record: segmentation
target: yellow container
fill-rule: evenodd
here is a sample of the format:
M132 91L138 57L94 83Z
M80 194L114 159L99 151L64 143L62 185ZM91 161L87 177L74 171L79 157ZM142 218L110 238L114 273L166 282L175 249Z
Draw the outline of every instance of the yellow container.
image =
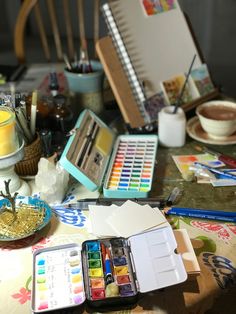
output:
M0 106L0 156L5 156L10 154L14 152L18 147L17 134L16 135L15 124L15 116L14 112L11 108L3 106Z

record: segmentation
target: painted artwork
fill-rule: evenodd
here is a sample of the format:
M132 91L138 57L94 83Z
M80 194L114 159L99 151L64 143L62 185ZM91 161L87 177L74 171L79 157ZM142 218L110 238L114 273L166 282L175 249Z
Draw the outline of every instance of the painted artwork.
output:
M172 156L173 159L177 167L181 173L181 174L185 173L189 171L189 167L193 165L195 161L196 162L200 162L205 164L211 167L213 167L215 168L224 166L224 163L218 160L218 158L210 154L198 154L196 155L177 155Z
M142 0L142 3L144 8L147 15L150 16L160 13L165 12L171 10L175 8L175 5L174 0Z
M166 106L167 104L166 100L165 100L163 92L160 92L147 99L144 104L145 108L145 109L149 116L151 121L157 121L158 115L158 114L162 108Z
M186 79L184 73L183 75L179 75L169 79L162 82L161 81L161 86L167 98L170 105L174 105L180 96L183 87ZM183 94L181 98L181 103L188 103L192 101L193 97L190 88L189 83L187 83L184 90Z
M197 68L192 70L190 74L198 90L200 95L203 96L208 94L214 90L214 86L210 77L207 66L206 64L202 64L201 66Z

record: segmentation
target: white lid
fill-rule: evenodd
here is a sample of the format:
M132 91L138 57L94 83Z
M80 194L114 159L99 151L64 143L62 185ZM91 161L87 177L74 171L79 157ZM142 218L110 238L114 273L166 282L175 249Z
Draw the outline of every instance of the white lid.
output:
M129 238L132 255L137 279L139 284L139 289L142 293L177 284L187 280L187 274L180 254L176 253L177 244L173 232L172 228L167 226L162 228L155 229L144 233L133 236Z

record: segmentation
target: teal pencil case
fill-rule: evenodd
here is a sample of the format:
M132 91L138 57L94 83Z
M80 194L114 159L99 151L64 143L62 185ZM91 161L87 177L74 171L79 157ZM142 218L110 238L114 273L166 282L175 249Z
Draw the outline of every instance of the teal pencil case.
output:
M151 134L120 135L118 136L99 118L91 110L84 110L79 117L59 161L63 168L67 171L87 188L92 191L102 188L104 197L119 198L147 198L151 190L158 143L158 139L157 135Z

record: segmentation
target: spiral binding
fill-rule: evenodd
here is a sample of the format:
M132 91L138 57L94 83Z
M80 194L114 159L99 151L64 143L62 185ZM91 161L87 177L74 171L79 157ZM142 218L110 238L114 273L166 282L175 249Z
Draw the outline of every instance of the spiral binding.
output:
M150 123L150 118L147 114L144 105L146 98L142 85L139 81L136 73L131 61L123 40L114 17L108 3L107 3L102 6L102 11L105 21L107 25L113 42L118 55L126 74L136 101L140 112L146 124Z

